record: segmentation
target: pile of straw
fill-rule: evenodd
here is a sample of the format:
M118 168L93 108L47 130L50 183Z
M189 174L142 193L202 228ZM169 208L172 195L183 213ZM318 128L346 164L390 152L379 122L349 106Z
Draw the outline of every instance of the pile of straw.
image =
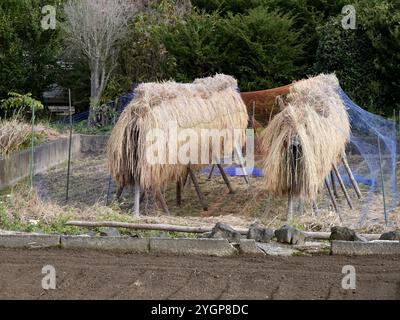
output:
M237 82L234 78L222 74L218 74L213 77L198 79L190 84L179 84L171 81L160 83L149 83L141 84L136 90L136 97L123 112L110 137L107 148L107 154L110 172L120 186L133 185L135 177L139 182L141 188L145 190L161 188L169 182L185 175L187 171L187 164L150 164L146 158L146 148L150 147L145 137L150 130L157 129L168 132L171 121L175 121L178 130L189 129L194 129L198 131L202 129L240 129L244 132L238 140L239 147L243 147L248 118L246 107L237 91ZM163 154L168 154L169 147L179 143L175 141L167 141L164 145L158 146ZM224 145L225 151L234 147Z
M21 122L15 119L7 121L6 120L0 121L0 156L4 156L14 151L18 150L23 143L27 140L31 133L31 127L29 124Z
M308 199L314 199L323 185L324 180L332 170L332 165L338 163L345 151L345 147L350 138L350 125L347 111L338 93L339 85L338 80L334 74L327 75L323 74L316 77L296 82L292 86L284 102L283 111L276 115L260 136L261 148L264 158L263 168L265 175L265 184L268 190L275 196L281 196L289 194Z

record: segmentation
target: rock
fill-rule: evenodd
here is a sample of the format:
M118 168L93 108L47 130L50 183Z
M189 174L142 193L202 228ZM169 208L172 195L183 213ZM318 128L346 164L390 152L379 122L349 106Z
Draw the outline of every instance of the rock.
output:
M119 232L116 228L105 228L105 229L101 231L100 235L103 236L113 237L117 237L121 236Z
M241 237L241 234L237 231L227 224L221 223L217 223L212 230L211 235L210 233L210 238L221 239L226 239L230 242L239 242Z
M400 240L400 230L394 230L396 231L392 231L384 233L381 235L379 240Z
M272 256L292 256L293 254L297 254L299 251L295 249L288 245L280 244L275 242L272 242L268 243L256 243L257 248L259 249L267 255Z
M331 233L330 240L350 241L369 242L366 238L358 234L353 230L349 228L345 227L336 226L331 228Z
M299 230L296 229L290 226L284 225L281 229L275 230L275 235L277 239L278 242L292 244L301 245L305 243L305 234Z
M356 233L354 237L354 240L353 241L368 242L370 241L368 240L364 237Z
M356 235L355 231L346 227L334 226L336 227L332 227L331 230L330 240L353 241L355 241Z
M266 228L262 225L257 223L253 223L255 224L250 225L249 230L247 235L247 239L253 239L258 242L270 242L271 240L274 236L275 235L273 230L268 228Z

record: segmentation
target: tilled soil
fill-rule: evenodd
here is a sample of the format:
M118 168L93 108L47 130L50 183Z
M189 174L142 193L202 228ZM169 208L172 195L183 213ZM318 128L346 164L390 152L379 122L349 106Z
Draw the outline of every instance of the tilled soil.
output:
M0 249L0 299L197 299L395 299L400 299L400 256L372 256L366 257L320 256L306 257L298 256L286 258L278 257L236 257L224 258L189 256L144 255L82 250L62 250L58 249L40 250ZM57 290L42 290L42 268L46 265L54 265L57 275ZM356 290L342 290L341 283L343 278L342 269L346 265L353 265L356 271Z

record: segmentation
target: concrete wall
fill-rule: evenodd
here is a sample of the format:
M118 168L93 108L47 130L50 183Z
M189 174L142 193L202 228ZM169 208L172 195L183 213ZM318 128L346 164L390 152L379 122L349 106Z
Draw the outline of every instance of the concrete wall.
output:
M80 135L81 140L80 143L80 151L83 156L87 155L100 154L104 152L106 148L106 144L107 144L109 137L108 135Z
M14 185L25 178L29 177L31 149L16 153L4 158L0 157L0 190ZM36 174L44 172L52 167L68 160L69 138L64 138L44 144L43 144L35 148L34 161L34 173ZM109 136L74 135L72 139L72 155L74 158L91 154L103 153Z

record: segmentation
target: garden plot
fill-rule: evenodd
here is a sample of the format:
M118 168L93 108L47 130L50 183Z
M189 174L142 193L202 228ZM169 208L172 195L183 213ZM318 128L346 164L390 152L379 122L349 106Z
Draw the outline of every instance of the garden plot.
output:
M166 199L171 215L165 215L160 206L145 198L142 204L142 214L141 222L178 224L185 225L212 225L220 221L239 227L248 227L255 219L271 227L278 227L287 222L287 199L272 198L262 187L262 179L253 177L249 187L242 177L230 177L232 184L236 190L236 194L230 195L222 178L216 175L208 182L208 174L199 174L199 180L200 186L207 200L209 207L208 211L203 211L192 184L188 183L184 189L182 206L178 207L176 203L176 187L173 183L165 189ZM20 202L20 210L31 219L38 219L47 218L46 207L60 215L68 214L69 219L96 220L116 220L134 222L138 220L132 214L133 198L132 189L126 188L120 200L116 202L115 197L116 185L110 181L106 160L103 154L74 160L71 164L69 199L67 203L66 196L67 163L60 165L43 174L35 176L34 185L37 192L37 199L28 203L29 195L25 199L29 208L24 208ZM343 225L364 231L379 232L385 229L382 198L378 195L369 205L369 209L361 226L360 217L368 201L368 188L362 185L363 201L357 200L354 191L348 188L352 198L354 210L349 209L343 195L337 200L343 221ZM318 212L313 211L311 204L306 203L303 209L304 214L295 216L291 224L305 230L312 231L329 231L330 227L340 224L339 216L329 208L329 198L322 192L318 201L319 208ZM390 214L389 227L399 226L400 214L398 208ZM34 206L40 204L41 208L35 211ZM107 197L110 203L107 207Z

